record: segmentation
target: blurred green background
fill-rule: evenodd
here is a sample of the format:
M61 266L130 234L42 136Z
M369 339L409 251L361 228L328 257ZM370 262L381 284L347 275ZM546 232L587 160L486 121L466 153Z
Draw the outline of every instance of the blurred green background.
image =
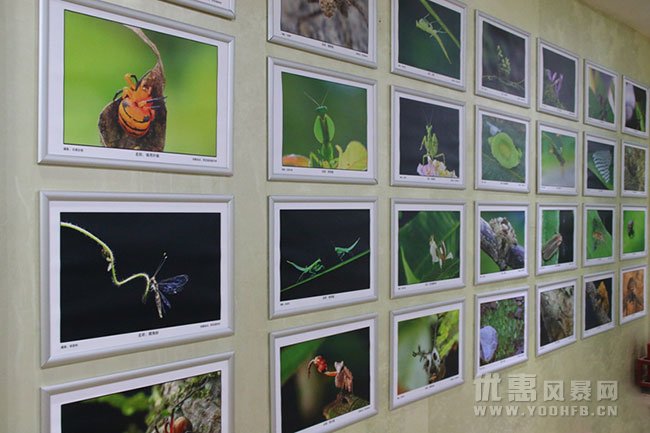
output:
M333 121L335 126L335 132L332 143L340 145L344 150L350 141L355 140L361 142L367 149L367 89L332 82L285 72L282 75L282 86L283 134L282 155L297 154L309 157L309 153L317 150L321 146L314 135L314 123L317 116L316 110L317 106L309 97L327 107L327 113Z
M526 145L527 141L526 128L525 124L483 114L482 121L482 180L521 183L526 183L526 178L527 150ZM491 146L488 140L492 135L488 123L497 127L500 131L510 136L516 149L521 151L522 155L519 164L514 167L509 169L500 164L498 160L492 155Z
M646 212L641 210L623 210L623 216L621 236L623 237L623 254L642 252L645 250L645 241L646 237L645 232ZM630 221L633 225L630 231Z
M77 13L65 11L64 60L64 142L68 144L101 146L98 129L99 116L104 107L112 101L115 93L127 85L123 77L127 73L134 73L139 79L155 65L157 60L151 49L131 30L119 23ZM165 90L167 113L167 123L165 152L216 157L217 74L218 47L144 29L146 34L157 47L161 55L166 78Z
M524 248L526 248L525 241L526 225L525 227L526 220L524 211L480 211L480 217L489 223L492 218L504 217L509 221L513 228L519 245ZM480 274L483 275L497 272L501 272L501 270L491 257L481 250L480 255Z
M542 185L572 188L576 188L575 181L575 164L576 142L574 137L544 131L541 135L541 165ZM564 164L561 164L559 160L550 149L557 148L564 160Z

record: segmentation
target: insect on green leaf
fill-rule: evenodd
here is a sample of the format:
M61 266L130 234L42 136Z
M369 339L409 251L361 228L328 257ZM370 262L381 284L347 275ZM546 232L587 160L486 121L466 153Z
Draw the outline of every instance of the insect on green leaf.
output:
M353 244L348 247L334 247L336 253L339 259L341 260L355 248L358 243L360 239L361 238L357 238L357 239Z
M332 142L335 132L335 125L333 120L327 113L329 108L324 104L328 94L326 93L321 102L318 102L306 92L303 93L317 106L315 110L317 114L314 124L313 129L314 134L318 142L322 145L326 145Z
M324 265L322 263L321 259L319 258L309 265L304 267L300 266L293 262L288 260L286 262L291 265L302 273L301 274L296 281L300 281L307 275L315 275L324 269Z
M448 62L451 64L452 62L447 51L443 42L439 35L441 33L446 33L442 30L437 30L433 27L432 23L427 20L428 15L424 17L417 20L416 21L415 27L425 32L435 39L442 51Z

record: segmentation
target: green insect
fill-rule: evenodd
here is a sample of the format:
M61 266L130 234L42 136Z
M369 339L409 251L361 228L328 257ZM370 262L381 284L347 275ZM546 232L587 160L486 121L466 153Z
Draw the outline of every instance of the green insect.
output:
M334 247L336 253L339 259L342 261L344 257L348 254L355 248L358 243L360 239L361 238L357 238L357 239L353 244L346 248L347 247Z
M417 20L415 24L416 28L421 30L430 35L430 37L434 38L438 44L449 63L452 63L448 53L442 40L439 34L443 34L447 33L443 30L439 30L435 29L432 23L427 19L430 16L427 14L426 16Z
M424 148L426 152L422 159L424 165L427 163L427 156L432 160L442 156L442 161L446 163L444 153L438 153L439 143L437 136L433 131L433 127L431 122L427 122L425 126L426 134L424 135L419 149L421 150Z
M557 160L560 163L561 167L565 167L566 161L562 154L563 150L562 146L560 145L558 146L552 139L550 142L549 154L550 152Z
M324 265L322 263L321 259L319 258L309 265L304 267L300 266L293 262L288 260L286 262L291 265L298 270L302 272L297 281L301 281L306 275L312 276L316 274L324 269Z
M313 132L316 139L321 145L319 149L315 152L310 153L310 165L314 167L319 167L334 168L336 165L336 159L334 155L334 147L332 143L335 133L335 124L328 112L328 107L324 104L328 94L327 92L320 103L305 92L304 93L316 106L315 110L316 114L313 127Z

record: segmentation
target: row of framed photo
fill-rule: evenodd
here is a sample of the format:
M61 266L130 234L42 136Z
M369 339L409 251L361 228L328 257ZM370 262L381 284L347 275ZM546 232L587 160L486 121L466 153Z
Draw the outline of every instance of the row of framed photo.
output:
M324 324L276 332L270 334L272 432L328 432L377 414L377 314ZM119 401L132 402L135 397L144 402L134 416L116 412L107 421L117 429L124 423L137 421L150 429L190 424L197 431L213 431L210 427L219 424L223 432L232 432L233 396L232 353L62 385L43 388L43 432L58 433L102 417ZM390 408L394 409L464 383L465 317L465 300L460 299L433 304L417 306L391 312L390 331ZM578 318L580 314L582 339L614 328L617 298L620 324L645 316L647 312L647 265L621 269L617 297L614 271L583 276L581 288L577 279L538 285L536 289L535 330L537 357L578 341ZM474 363L476 377L528 360L529 287L524 287L475 295ZM196 407L196 400L204 401L199 413ZM307 397L311 404L300 404Z
M82 0L45 0L41 2L42 27L40 53L39 163L82 165L232 175L232 127L234 38L107 3ZM377 150L376 123L377 82L372 80L277 59L268 59L268 179L365 183L376 183ZM465 103L398 87L392 87L392 185L465 188ZM476 106L476 188L518 191L529 191L530 122L528 118ZM578 131L540 122L538 129L538 189L539 193L577 194ZM616 140L585 134L584 194L616 195L618 172ZM647 197L647 153L645 145L624 141L622 180L622 195ZM105 61L88 62L87 53L106 52ZM646 112L636 106L632 113ZM595 98L609 103L609 98ZM181 94L187 97L166 97Z
M233 334L233 196L43 192L41 198L43 364L47 366L172 344ZM316 197L270 196L269 201L269 314L271 318L377 300L377 197ZM463 202L393 199L391 214L391 295L395 298L464 287L467 258L465 236L469 232ZM500 204L476 203L475 284L479 284L529 276L528 261L533 243L527 236L529 205L524 203ZM616 226L620 227L620 259L635 259L647 255L647 208L622 204L618 226L616 205L583 205L583 265L588 266L615 262ZM537 211L537 274L577 269L578 205L539 204ZM118 311L122 320L112 320Z

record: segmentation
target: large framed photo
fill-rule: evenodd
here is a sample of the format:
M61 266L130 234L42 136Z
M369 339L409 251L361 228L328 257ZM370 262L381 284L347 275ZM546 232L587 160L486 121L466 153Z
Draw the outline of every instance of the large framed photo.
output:
M272 414L272 432L330 432L377 414L376 391L376 314L345 321L324 323L314 326L272 333L270 337Z
M591 125L616 131L618 129L619 105L619 75L615 72L587 60L585 60L585 79L584 102L585 106L584 111L584 122Z
M621 174L621 196L643 198L648 197L648 155L647 146L623 141L622 158L623 160Z
M578 206L566 205L545 205L537 204L537 275L569 270L578 268L576 241L577 237L577 224Z
M576 321L577 279L537 286L536 333L536 350L538 356L560 348L576 341Z
M644 138L648 138L649 134L648 130L649 114L649 106L648 87L637 82L626 76L623 76L623 101L621 105L622 109L622 132Z
M376 198L306 197L273 196L269 198L270 268L271 293L270 316L273 317L329 308L376 299L376 258L377 254L376 233Z
M475 183L477 189L485 189L522 192L529 192L529 178L528 174L530 139L530 122L528 118L491 110L476 105L476 147L475 151L476 167Z
M235 15L235 0L164 0L166 1L207 13L213 14L227 18L234 19Z
M620 256L621 260L645 257L647 253L647 206L639 206L621 205L620 228L620 236L621 240L620 249Z
M476 93L479 95L527 107L530 106L530 34L506 23L476 10Z
M233 353L225 353L191 360L84 380L62 385L46 386L41 389L42 410L41 421L43 433L58 433L83 431L176 432L197 432L234 433L233 420Z
M615 229L616 225L616 207L612 205L591 205L585 204L583 208L584 221L583 222L583 266L588 266L605 264L614 262Z
M391 312L391 358L390 407L393 409L463 383L464 381L463 367L464 327L464 300L449 302L411 308Z
M646 287L647 283L647 265L632 267L621 269L620 276L620 322L621 324L643 317L647 314L647 291Z
M422 0L418 2L407 0L392 0L392 62L391 72L410 77L465 91L466 25L467 5L455 0Z
M538 44L537 103L537 110L543 112L578 121L579 58L577 55L539 38Z
M583 170L584 176L583 181L584 195L590 196L615 197L617 193L618 163L618 153L616 148L617 140L592 135L585 133L584 142L584 159Z
M474 356L476 377L508 367L526 361L528 357L528 287L498 291L476 295L475 340Z
M376 16L377 0L329 1L297 0L268 0L268 39L273 42L376 68L377 51L376 46L377 21Z
M582 336L585 338L604 332L615 327L614 317L616 298L614 290L615 286L615 272L597 273L583 276L583 290L582 297L583 301L582 330Z
M465 110L464 103L437 97L427 94L393 86L391 90L392 98L392 158L391 185L397 185L430 187L465 188Z
M475 230L476 235L475 254L475 283L477 284L524 277L528 276L528 239L527 235L528 219L528 205L522 204L508 204L476 203Z
M230 175L232 170L233 37L99 1L79 0L41 0L39 135L38 163L93 166Z
M376 150L375 131L376 81L320 69L281 60L268 58L269 94L269 179L305 181L375 183Z
M42 355L42 365L52 365L225 335L233 332L232 305L232 196L222 196L43 192L41 196Z
M550 194L577 195L579 150L578 145L578 139L579 135L577 131L558 127L538 121L537 130L537 189L539 194Z
M392 297L399 297L461 287L465 285L464 272L465 265L464 238L466 230L465 223L465 205L457 202L446 203L422 200L392 199L391 247L392 278L391 289Z

